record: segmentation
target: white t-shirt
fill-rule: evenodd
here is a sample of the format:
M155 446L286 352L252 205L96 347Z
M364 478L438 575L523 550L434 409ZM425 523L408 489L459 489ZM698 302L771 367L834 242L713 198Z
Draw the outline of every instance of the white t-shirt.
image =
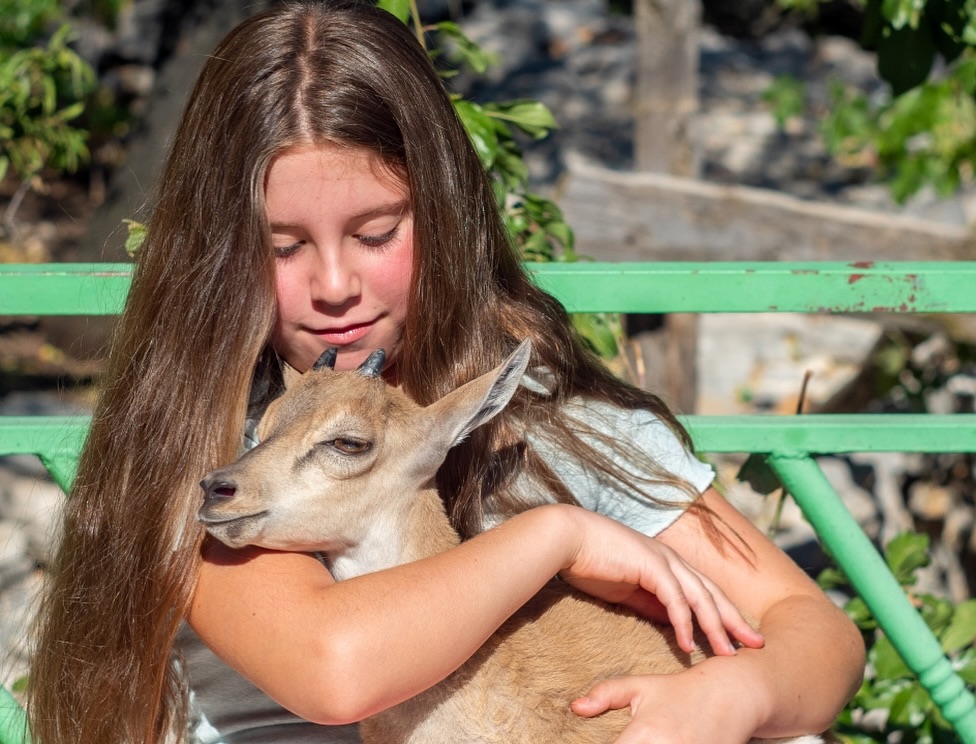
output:
M198 744L358 744L357 726L322 726L303 720L281 707L214 655L185 623L177 638L177 647L183 657L191 689L192 734L189 740ZM678 518L691 498L686 492L674 486L659 483L645 486L642 490L663 501L674 502L676 506L661 506L586 468L554 443L530 436L529 440L538 453L562 480L582 506L615 519L650 536L656 535ZM625 410L603 403L581 401L568 404L564 413L612 439L633 443L636 448L653 456L658 465L687 482L699 493L708 488L714 476L712 468L688 453L674 434L653 414L644 410ZM588 443L609 456L613 453L604 443L587 436ZM256 445L252 426L245 434L245 447ZM546 498L529 484L522 483L526 493L535 492L541 500Z

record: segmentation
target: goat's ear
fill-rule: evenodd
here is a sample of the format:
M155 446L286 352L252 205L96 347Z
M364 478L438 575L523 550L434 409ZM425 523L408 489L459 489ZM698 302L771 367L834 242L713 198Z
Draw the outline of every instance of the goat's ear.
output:
M433 414L433 431L439 433L449 447L461 442L469 433L495 416L506 406L514 395L531 358L531 342L526 338L506 361L492 371L464 385L428 407L428 413Z

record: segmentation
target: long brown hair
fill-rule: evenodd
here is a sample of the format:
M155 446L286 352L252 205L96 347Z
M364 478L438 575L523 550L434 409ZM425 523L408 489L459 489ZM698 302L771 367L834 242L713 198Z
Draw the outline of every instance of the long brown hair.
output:
M274 310L274 260L263 202L264 175L275 155L296 144L325 143L369 149L406 181L413 201L415 229L412 294L397 371L406 392L425 404L492 367L523 338L532 338L536 363L553 375L552 391L544 397L525 391L510 411L453 451L438 478L458 528L467 536L480 529L483 506L518 469L529 468L564 501L573 498L522 442L527 425L565 434L570 447L602 469L611 468L553 415L556 406L575 394L606 400L628 408L649 407L680 434L680 428L660 400L619 383L575 338L561 306L529 282L495 210L491 185L425 52L399 20L362 2L341 1L286 3L240 24L224 39L207 62L186 107L161 178L127 303L116 330L104 386L63 519L63 531L38 616L28 702L32 736L38 744L157 742L182 738L186 717L185 683L171 658L173 640L192 596L202 532L195 520L201 475L236 456L252 390L265 390L276 371L268 341Z

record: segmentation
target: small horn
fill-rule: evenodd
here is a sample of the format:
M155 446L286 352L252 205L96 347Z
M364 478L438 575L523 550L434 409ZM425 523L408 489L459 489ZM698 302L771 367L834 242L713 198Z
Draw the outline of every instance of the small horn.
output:
M382 349L377 349L371 353L367 359L355 370L360 374L367 377L378 377L381 373L385 364L385 351Z
M322 353L312 366L312 371L317 371L323 369L323 368L334 369L336 361L338 349L335 347L330 347Z

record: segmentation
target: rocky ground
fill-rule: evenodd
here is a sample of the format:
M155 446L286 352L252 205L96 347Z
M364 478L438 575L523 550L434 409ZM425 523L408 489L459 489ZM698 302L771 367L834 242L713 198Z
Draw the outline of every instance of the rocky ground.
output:
M784 132L777 128L763 96L776 75L789 73L807 82L812 111L823 105L827 82L835 78L872 90L880 88L871 59L847 39L832 35L813 40L801 30L785 26L756 40L734 38L705 27L701 40L701 105L696 124L704 179L765 187L807 198L908 213L955 224L970 224L970 193L945 202L925 193L901 208L857 165L839 165L826 156L813 117L792 121ZM554 189L568 152L578 152L611 168L632 169L631 135L635 42L631 20L622 15L608 15L602 0L498 0L473 4L462 19L472 38L500 52L500 63L487 82L459 81L474 97L537 98L551 106L561 127L548 141L525 144L533 179L539 191ZM758 319L746 326L740 318L705 318L701 330L700 408L704 411L780 410L795 394L796 382L808 368L818 371L810 394L812 407L831 400L860 376L886 330L877 323L857 319L816 319L795 316ZM896 456L891 458L825 459L824 469L872 535L884 534L913 523L951 525L951 542L941 548L929 585L958 599L969 594L972 512L971 464L967 461L935 462L928 458ZM61 496L31 458L8 458L0 469L0 649L0 682L15 678L25 670L20 643L26 607L46 555L51 519ZM0 412L85 410L98 363L74 357L69 344L53 343L33 318L0 321ZM52 184L48 195L30 195L19 212L16 240L0 241L0 260L5 262L71 259L104 190L98 180ZM958 346L945 336L913 344L903 384L883 399L859 401L860 405L895 410L937 370L941 385L924 388L931 406L941 410L971 410L976 379ZM734 480L739 461L731 459L715 463L733 498L764 525L770 524L772 505ZM780 524L780 542L809 556L811 534L797 513L787 507ZM151 81L152 69L137 66L126 74ZM13 191L0 192L0 207Z

